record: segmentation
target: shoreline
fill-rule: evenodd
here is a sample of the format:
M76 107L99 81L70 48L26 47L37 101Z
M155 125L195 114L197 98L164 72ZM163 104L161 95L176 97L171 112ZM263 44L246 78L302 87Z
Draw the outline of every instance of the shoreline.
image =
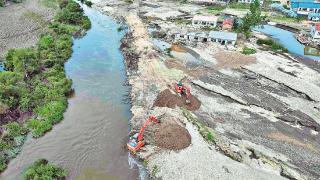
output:
M298 179L305 179L305 177L297 167L290 162L288 158L280 153L248 141L242 140L235 140L212 129L206 126L207 122L199 119L199 112L194 113L177 108L173 109L167 108L154 107L153 103L159 93L166 89L168 85L178 81L187 76L186 72L173 68L168 68L164 65L162 59L164 55L157 51L152 43L145 23L139 16L138 12L140 7L136 4L118 5L120 4L110 2L110 4L106 3L95 6L99 11L107 15L124 20L129 29L128 34L124 37L120 48L124 56L127 69L128 81L131 86L131 111L133 115L130 121L131 126L135 129L139 128L147 114L174 117L188 130L192 138L192 143L188 148L175 152L157 147L153 143L148 137L147 141L150 141L150 145L145 146L142 151L138 153L138 158L142 160L147 168L151 177L167 179L176 179L193 176L197 178L200 173L205 177L216 177L216 174L211 174L204 169L203 162L209 162L219 166L211 167L213 171L220 172L224 178L233 176L222 171L226 165L232 171L236 172L240 170L242 178L249 178L249 174L254 174L262 179L274 176L275 179L281 179L287 177ZM188 82L193 86L195 93L200 92L204 89L211 92L219 94L229 93L212 87L199 81L195 81L191 78ZM199 162L197 167L190 165L189 157L197 157ZM210 133L214 134L214 141L206 139L207 133L204 129L208 129ZM244 71L263 73L256 70L256 67L249 69L245 66ZM258 160L260 165L256 167L255 160L250 157L259 155ZM221 158L221 164L211 157ZM242 169L244 165L248 166L250 171ZM261 164L274 164L272 168ZM284 64L288 61L299 62L290 58L291 60L285 60ZM129 13L123 13L128 9L133 10ZM267 56L269 53L261 53L262 56ZM272 58L276 59L279 55L275 54ZM153 132L154 128L150 127L149 132ZM282 62L274 61L281 66ZM208 155L203 159L203 153ZM211 150L205 151L208 146ZM196 154L187 154L191 151ZM262 63L268 63L264 59ZM240 102L246 104L240 98ZM280 83L277 79L273 81ZM270 174L263 173L270 171ZM229 162L229 158L234 160ZM233 98L233 96L224 95ZM174 160L177 157L179 161Z

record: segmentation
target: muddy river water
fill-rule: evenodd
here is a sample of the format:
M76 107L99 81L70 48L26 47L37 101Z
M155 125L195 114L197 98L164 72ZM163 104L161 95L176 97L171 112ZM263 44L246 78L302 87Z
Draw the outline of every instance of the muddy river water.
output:
M69 171L69 175L68 179L88 179L92 180L97 179L137 179L139 170L136 166L132 168L128 162L128 153L125 148L128 132L128 121L130 117L130 105L124 102L127 96L131 87L126 86L126 77L125 68L122 55L119 49L121 39L125 32L118 32L119 24L109 17L101 14L95 10L84 7L86 13L92 22L92 27L83 38L74 40L73 55L65 65L67 76L73 80L73 87L75 90L75 95L69 99L69 106L65 114L64 120L55 126L52 131L48 132L45 136L38 139L29 138L24 145L20 154L14 159L10 163L7 170L0 177L0 179L5 179L12 180L21 178L21 174L28 165L40 158L45 158L52 162L62 166Z

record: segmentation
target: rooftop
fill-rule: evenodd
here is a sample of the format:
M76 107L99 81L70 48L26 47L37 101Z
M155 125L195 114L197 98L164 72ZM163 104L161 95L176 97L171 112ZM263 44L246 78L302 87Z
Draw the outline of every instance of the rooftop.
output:
M209 36L210 38L221 39L233 41L236 41L237 39L237 34L235 33L230 32L218 31L211 31L209 32Z

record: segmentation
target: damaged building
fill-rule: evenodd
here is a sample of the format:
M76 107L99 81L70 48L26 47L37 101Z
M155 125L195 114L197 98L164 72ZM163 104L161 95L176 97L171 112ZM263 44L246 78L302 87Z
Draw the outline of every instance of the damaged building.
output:
M176 33L172 34L172 39L173 37L174 41L182 41L201 42L215 42L219 43L223 45L235 45L237 40L237 35L236 33L221 31L211 31L207 32L198 32L180 33Z

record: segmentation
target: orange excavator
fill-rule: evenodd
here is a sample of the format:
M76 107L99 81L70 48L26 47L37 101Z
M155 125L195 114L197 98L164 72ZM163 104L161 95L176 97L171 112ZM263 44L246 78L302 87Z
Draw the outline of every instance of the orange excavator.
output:
M186 86L180 81L177 83L176 84L175 89L179 96L181 96L185 95L187 99L186 100L186 104L190 104L191 103L190 98L191 94L190 92L190 88Z
M143 137L143 134L146 128L150 122L152 122L156 124L160 123L157 118L153 115L150 115L149 117L144 123L139 132L140 133L135 133L134 135L129 138L129 142L127 144L128 149L134 154L142 148L145 144Z

